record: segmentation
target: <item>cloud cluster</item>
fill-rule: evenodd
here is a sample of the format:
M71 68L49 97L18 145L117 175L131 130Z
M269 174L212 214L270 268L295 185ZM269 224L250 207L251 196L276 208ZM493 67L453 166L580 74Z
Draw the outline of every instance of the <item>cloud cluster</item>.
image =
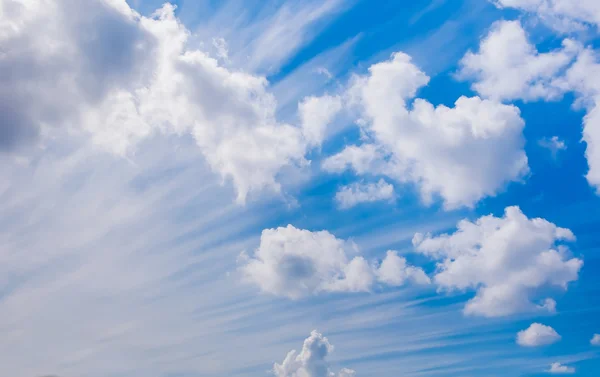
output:
M315 330L313 330L308 338L305 339L301 352L299 354L295 349L289 352L282 363L274 365L273 370L276 377L352 377L356 374L354 370L344 368L338 373L331 372L327 358L329 354L333 351L333 347L329 342L329 340L320 333Z
M555 301L548 297L542 304L536 305L533 301L539 298L539 291L544 288L553 287L567 289L568 283L576 280L584 261L570 256L568 248L558 242L575 240L572 232L540 218L528 219L518 207L507 207L503 217L484 216L473 222L466 220L459 222L457 232L437 236L416 234L412 240L416 251L438 261L434 282L441 290L476 290L476 295L465 306L464 313L490 317L505 316L517 313L538 310L555 311Z
M520 180L528 171L527 158L523 150L524 140L522 134L524 123L516 107L477 97L460 97L452 108L441 105L436 107L424 99L414 99L418 89L427 84L430 78L411 62L411 58L403 53L395 53L389 60L372 65L367 75L354 77L345 95L348 106L360 115L359 123L369 140L361 146L348 146L338 154L330 157L323 164L323 169L337 172L351 167L358 174L383 175L402 183L415 184L424 202L430 204L437 196L442 199L446 208L470 207L486 196L492 196L504 188L507 183Z
M6 152L35 141L40 134L51 135L58 129L66 129L70 133L88 135L95 145L118 155L130 155L139 142L156 134L191 135L212 169L226 179L230 179L236 188L239 202L244 202L248 193L264 189L280 191L277 176L284 167L302 165L309 146L320 144L327 118L325 114L305 118L302 128L279 122L275 117L276 100L268 90L268 81L263 77L223 67L219 60L191 46L191 33L174 15L174 6L167 3L150 17L141 16L131 9L124 0L93 0L84 2L72 0L48 0L43 3L21 0L1 1L0 32L1 57L0 67L0 109L5 119L0 127L0 148ZM303 106L312 106L308 99Z
M496 4L501 7L514 8L534 14L549 26L560 32L566 33L580 31L590 26L600 27L600 3L595 0L579 0L575 1L569 0L495 0Z
M527 329L520 331L517 335L517 344L524 347L535 347L553 344L559 341L561 337L553 328L539 323L532 323Z
M377 183L371 183L359 182L340 187L335 195L335 199L340 209L347 209L355 206L361 203L366 203L380 201L391 201L394 197L394 187L381 178Z
M545 53L541 53L528 41L526 33L519 21L500 21L493 26L488 35L480 42L479 52L468 52L462 60L458 78L473 80L472 88L484 97L505 101L522 100L557 100L568 92L573 92L577 98L576 105L587 109L587 114L584 119L583 140L587 143L586 153L589 169L586 180L600 191L600 78L600 54L591 47L584 48L581 43L565 38L560 49Z
M256 285L263 291L275 295L296 299L322 292L366 292L371 290L376 282L394 286L402 286L407 280L420 284L426 284L430 281L422 270L408 265L405 259L390 250L379 266L376 262L369 263L361 256L348 257L357 251L355 244L337 238L327 231L312 232L289 226L263 230L259 246L252 256L243 253L240 259L240 269L246 281Z
M459 78L473 80L472 89L484 97L503 101L508 101L519 99L531 101L540 99L551 100L559 98L564 92L563 88L559 87L556 81L558 77L570 64L580 50L580 45L571 40L564 40L561 48L547 53L539 53L534 45L530 43L526 34L519 21L499 21L492 26L490 32L480 43L479 52L468 52L460 62Z

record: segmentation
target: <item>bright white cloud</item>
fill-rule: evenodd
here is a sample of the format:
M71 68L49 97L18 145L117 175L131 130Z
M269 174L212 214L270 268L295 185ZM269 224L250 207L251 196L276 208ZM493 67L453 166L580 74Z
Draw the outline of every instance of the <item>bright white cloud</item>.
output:
M567 39L563 41L562 48L546 53L539 53L527 39L527 35L518 21L503 21L495 24L489 34L482 40L478 53L468 52L461 61L460 78L474 80L472 87L482 96L506 101L515 100L554 100L560 98L565 92L574 92L578 97L576 105L586 107L587 113L584 118L583 139L586 143L586 154L589 170L586 176L588 182L600 192L600 112L599 108L600 98L600 62L599 53L591 48L583 48L580 43ZM562 147L555 143L550 148Z
M408 280L418 284L430 284L431 280L422 269L408 265L406 259L403 257L398 256L397 252L393 251L387 251L386 257L382 262L377 271L378 279L382 282L391 286L401 286Z
M561 83L567 88L574 91L579 97L578 104L587 108L587 113L583 121L583 139L586 143L586 158L588 163L589 169L586 177L590 185L594 186L599 194L600 192L600 53L589 48L582 51L578 56L575 62L566 73Z
M571 63L580 49L580 45L570 40L564 40L562 48L546 53L539 53L534 45L530 44L526 34L519 21L499 21L493 25L488 35L481 41L478 52L468 52L460 62L459 78L473 80L472 88L483 97L504 101L509 101L518 99L529 100L551 100L559 98L563 95L564 89L557 86L554 81Z
M329 340L320 333L315 330L313 330L308 338L304 342L301 352L299 354L295 349L289 352L282 363L274 365L273 370L276 377L354 377L355 371L345 368L341 370L338 374L333 373L330 369L327 358L334 348L329 342Z
M405 259L399 257L393 252L389 252L379 267L375 262L370 263L360 256L348 257L357 252L356 244L338 239L327 231L312 232L289 226L263 230L259 246L251 257L244 253L240 257L240 269L246 281L256 285L263 291L275 295L296 299L321 292L366 292L372 290L376 281L393 286L398 286L408 280L418 283L427 283L428 279L422 270L408 265Z
M320 112L306 119L312 123L304 129L278 122L275 116L276 100L268 90L268 81L263 77L226 68L216 59L204 52L190 47L190 32L174 17L174 6L166 4L151 17L144 17L131 10L124 0L94 0L89 2L48 0L43 7L26 0L3 0L0 24L0 43L3 47L0 69L11 74L0 76L0 109L9 119L0 131L3 149L13 149L43 133L52 135L53 130L62 127L72 132L89 134L96 145L120 155L132 154L139 142L155 134L192 135L214 172L233 182L240 202L244 202L248 193L265 189L280 191L277 176L284 167L302 165L309 144L318 144L323 137L325 116L321 107L313 110ZM227 59L227 47L223 40L215 39L220 60ZM328 2L327 9L332 9L334 2Z
M460 97L452 109L442 105L435 107L424 99L416 99L410 104L418 89L427 84L430 79L412 63L408 55L396 52L391 59L371 66L368 75L354 77L346 95L349 105L360 113L363 129L370 140L361 146L350 146L325 161L323 165L325 170L338 171L350 166L359 174L385 175L401 183L411 183L417 187L425 203L430 203L438 196L442 198L446 208L469 207L484 197L494 195L510 182L520 180L528 171L527 158L523 150L524 141L522 134L524 123L517 108L476 97L470 98Z
M334 118L342 109L342 101L340 97L326 95L321 97L315 97L313 96L305 98L299 105L299 113L304 134L308 143L319 146L324 139L327 126L332 122Z
M436 236L416 234L412 241L417 251L439 261L433 281L443 290L475 290L477 295L465 305L464 313L492 317L503 316L542 309L554 312L555 302L546 300L540 306L533 303L539 296L539 290L546 287L555 287L566 289L569 282L576 281L584 261L569 256L569 252L566 246L557 244L561 241L573 241L575 237L570 230L559 227L541 218L528 219L518 207L507 207L503 217L484 216L473 222L466 220L459 222L457 232Z
M335 196L335 199L340 209L345 209L353 207L361 203L367 203L379 201L392 200L394 197L394 186L381 179L375 183L368 183L360 182L340 187Z
M551 364L550 368L547 373L556 374L574 374L575 372L575 368L564 365L558 362L556 362Z
M520 331L517 335L517 344L524 347L533 347L549 345L558 342L562 337L551 327L538 323L532 323L527 329Z
M590 344L596 346L600 346L600 334L594 334L591 340L590 339Z
M560 32L572 32L579 31L590 25L595 25L595 27L600 27L600 3L595 0L493 0L497 5L501 7L515 8L527 12L533 13L548 25L556 30Z

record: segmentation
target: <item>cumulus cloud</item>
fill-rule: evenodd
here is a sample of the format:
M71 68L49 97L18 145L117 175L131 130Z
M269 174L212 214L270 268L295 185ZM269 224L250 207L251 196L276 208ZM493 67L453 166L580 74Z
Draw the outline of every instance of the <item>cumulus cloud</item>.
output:
M289 352L281 364L275 363L273 370L276 377L353 377L356 371L345 368L336 374L330 370L329 364L327 358L334 348L330 343L328 339L314 329L308 338L305 339L301 352L299 354L295 349Z
M268 82L264 77L226 68L219 63L227 57L226 42L220 39L216 40L217 58L189 46L190 33L174 14L174 6L167 3L150 17L141 16L131 9L124 0L93 0L84 2L72 0L47 0L42 7L38 2L20 0L3 0L0 21L0 72L0 111L6 116L0 127L0 148L5 151L34 142L40 134L50 134L57 129L66 129L70 133L89 135L94 144L118 155L130 155L140 141L156 134L191 135L214 171L233 182L241 203L250 192L266 189L280 191L277 177L283 167L305 165L304 156L310 144L318 144L323 136L324 114L322 108L315 108L309 126L302 128L279 122L275 116L277 102L268 89Z
M560 241L573 241L575 237L571 231L540 218L528 219L518 207L507 207L503 217L484 216L473 222L466 220L459 222L457 232L437 236L416 234L412 240L416 251L439 261L433 281L442 290L475 290L475 297L466 304L464 313L492 317L505 316L517 313L539 310L554 311L556 303L552 300L545 299L542 304L534 305L534 300L538 299L542 289L552 287L567 289L568 283L576 280L584 261L570 256L568 248Z
M517 342L520 346L529 347L534 347L548 345L558 342L562 337L551 327L538 323L533 323L525 330L520 331L517 335Z
M551 100L559 98L564 94L564 89L556 85L555 80L571 63L580 49L580 45L572 40L564 40L561 48L547 53L539 53L534 45L529 42L526 34L519 21L499 21L493 25L488 35L481 41L478 52L468 52L460 62L459 78L473 80L472 89L484 97L503 101L519 99L528 100Z
M596 346L600 346L600 334L594 334L591 340L590 339L590 344Z
M564 365L558 362L556 362L551 364L550 368L547 373L556 374L574 374L575 372L575 368Z
M359 123L368 139L362 146L348 146L338 154L330 157L323 163L323 169L330 171L340 171L346 168L352 168L359 174L383 175L402 183L414 184L418 189L424 202L429 204L439 196L447 208L470 207L484 197L494 195L510 182L520 180L528 171L527 158L523 150L524 141L522 134L524 123L517 108L477 97L460 97L452 108L441 105L436 107L424 99L414 99L418 89L427 84L430 78L411 62L411 58L403 53L395 53L389 60L372 65L367 75L354 77L345 96L349 107L357 110L360 115Z
M375 183L368 183L360 182L340 187L335 196L335 199L340 209L347 209L355 206L361 203L365 203L388 200L392 200L394 197L394 186L381 179Z
M600 27L600 3L595 0L579 0L575 1L569 0L495 0L496 4L501 7L514 8L527 12L533 13L549 26L560 32L572 32L579 31L589 26Z
M377 272L378 278L380 281L391 286L402 286L408 279L419 284L430 284L431 280L430 279L421 268L409 266L405 258L398 256L397 252L393 251L387 251L386 257L382 262Z
M319 97L313 96L305 98L299 105L299 114L301 119L301 123L306 140L311 144L316 145L320 145L324 139L327 126L331 123L334 118L342 109L342 99L338 96L332 96L326 95Z
M587 112L583 122L583 140L587 143L586 154L589 170L586 176L588 182L600 192L600 78L600 54L591 47L585 48L579 43L569 39L563 41L562 48L546 53L539 53L529 40L519 21L503 21L495 24L490 32L482 41L478 53L468 52L461 61L461 67L458 78L473 80L472 88L484 97L507 101L518 100L555 100L568 92L574 92L577 98L576 106L585 108Z
M263 291L275 295L296 299L321 292L366 292L371 290L376 282L394 286L402 285L407 279L417 283L427 283L428 279L422 270L408 265L405 259L397 256L395 252L389 252L379 266L374 262L369 263L361 256L348 257L358 251L355 244L337 238L326 230L313 232L289 226L263 230L259 246L251 257L243 252L240 259L240 269L246 281L256 285Z

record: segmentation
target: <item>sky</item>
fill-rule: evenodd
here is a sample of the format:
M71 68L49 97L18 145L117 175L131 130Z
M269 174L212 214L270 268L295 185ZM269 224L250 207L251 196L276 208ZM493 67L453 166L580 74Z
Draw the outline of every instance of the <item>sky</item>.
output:
M0 360L2 375L18 377L257 377L530 377L560 374L596 377L600 368L600 4L595 0L194 0L0 0Z

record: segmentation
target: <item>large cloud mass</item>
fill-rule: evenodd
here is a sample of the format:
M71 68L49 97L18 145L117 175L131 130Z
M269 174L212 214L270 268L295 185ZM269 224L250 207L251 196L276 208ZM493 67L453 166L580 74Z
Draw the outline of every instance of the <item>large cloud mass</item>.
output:
M417 90L428 83L429 77L415 66L408 55L396 52L390 60L372 65L367 75L355 77L346 94L350 108L357 109L360 116L359 121L371 142L360 146L349 146L338 154L330 157L323 164L324 170L337 171L350 167L360 174L385 175L397 181L416 185L425 203L430 203L437 197L441 197L447 209L465 206L470 207L486 196L493 196L509 182L520 180L528 171L527 158L523 150L524 140L522 134L524 123L517 108L477 97L460 97L452 108L441 105L436 107L424 99L414 99Z
M558 242L574 240L574 236L570 230L559 227L541 218L528 219L518 207L507 207L503 217L485 216L474 222L466 220L460 221L456 233L437 236L416 234L412 240L417 251L439 261L434 281L442 290L476 290L476 296L469 301L464 309L465 313L490 317L504 316L522 312L538 310L555 310L555 301L548 297L537 306L532 300L541 300L539 289L551 287L566 289L569 283L578 279L578 274L583 264L582 260L570 256L567 248Z
M120 155L130 154L141 140L158 133L193 136L210 166L224 178L231 179L237 191L239 201L243 202L249 192L266 188L277 191L281 188L276 177L285 165L303 164L308 144L318 144L326 119L307 119L320 124L297 127L281 123L275 118L276 102L268 90L268 82L264 77L225 68L214 58L200 50L190 47L190 32L174 17L174 6L166 4L150 17L144 17L131 10L124 0L92 0L83 2L74 0L1 0L0 5L0 105L3 118L0 130L0 147L5 152L36 141L39 134L50 134L59 128L70 133L89 135L95 145Z

